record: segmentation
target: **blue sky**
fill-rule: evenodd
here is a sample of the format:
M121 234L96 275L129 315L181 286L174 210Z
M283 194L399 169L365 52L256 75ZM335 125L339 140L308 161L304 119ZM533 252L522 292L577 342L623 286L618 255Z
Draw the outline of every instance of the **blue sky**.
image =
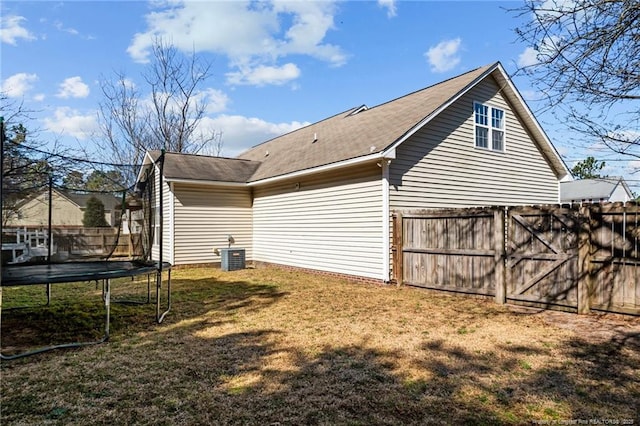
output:
M30 129L40 129L38 140L91 147L97 131L97 107L102 98L99 81L114 78L114 72L124 73L139 89L144 87L142 75L153 38L159 36L183 50L195 53L213 64L213 73L201 95L209 101L209 111L201 126L223 132L224 156L233 156L262 141L362 104L373 106L497 60L512 74L519 62L532 60L530 47L516 42L515 28L528 17L518 17L507 9L520 6L522 2L460 1L362 1L282 2L206 1L193 2L173 1L108 1L1 1L0 85L2 92L33 111L33 123L23 123ZM608 157L589 149L589 144L576 148L567 143L567 131L547 113L536 116L569 166L587 156ZM536 94L526 78L516 76L513 81L536 113ZM623 174L631 180L640 178L629 174L628 163L610 161L608 173Z

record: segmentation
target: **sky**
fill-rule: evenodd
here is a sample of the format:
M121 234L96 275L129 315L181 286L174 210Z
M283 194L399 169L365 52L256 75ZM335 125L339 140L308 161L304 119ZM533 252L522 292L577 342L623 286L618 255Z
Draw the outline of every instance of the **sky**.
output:
M28 129L38 129L38 140L46 146L54 141L73 148L80 146L99 157L104 154L94 148L98 132L98 106L104 99L100 82L115 80L117 75L126 75L128 82L144 92L143 74L149 65L151 43L158 37L173 44L178 49L212 64L211 74L197 95L209 104L201 127L222 134L223 156L232 157L261 142L360 105L375 106L481 66L500 61L509 74L536 57L531 47L518 42L514 29L531 18L509 11L522 5L522 1L399 1L395 0L361 1L206 1L1 1L0 6L0 91L14 103L32 111ZM586 143L579 147L569 142L567 129L548 112L541 112L537 93L525 76L513 76L513 80L569 168L589 155L608 160L605 173L624 176L640 194L640 175L630 173L640 162L625 162Z

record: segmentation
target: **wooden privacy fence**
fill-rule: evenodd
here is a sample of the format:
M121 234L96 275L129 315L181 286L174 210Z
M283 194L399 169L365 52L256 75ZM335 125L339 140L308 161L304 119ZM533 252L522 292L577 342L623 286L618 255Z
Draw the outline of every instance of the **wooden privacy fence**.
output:
M497 303L514 303L575 311L582 313L597 310L635 314L640 314L640 207L634 203L623 205L618 203L575 207L553 205L434 210L405 212L395 212L393 223L393 276L396 283L494 297Z
M66 227L66 228L53 228L54 241L57 243L58 250L66 252L70 255L82 256L105 255L109 254L113 250L112 256L128 256L130 257L139 256L143 253L140 234L118 234L118 230L110 227L98 228L76 228Z

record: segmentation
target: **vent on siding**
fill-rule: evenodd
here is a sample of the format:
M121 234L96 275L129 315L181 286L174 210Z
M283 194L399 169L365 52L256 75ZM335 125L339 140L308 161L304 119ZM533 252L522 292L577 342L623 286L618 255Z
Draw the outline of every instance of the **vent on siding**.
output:
M220 248L221 260L221 269L224 271L231 271L243 269L245 268L245 249L233 248Z

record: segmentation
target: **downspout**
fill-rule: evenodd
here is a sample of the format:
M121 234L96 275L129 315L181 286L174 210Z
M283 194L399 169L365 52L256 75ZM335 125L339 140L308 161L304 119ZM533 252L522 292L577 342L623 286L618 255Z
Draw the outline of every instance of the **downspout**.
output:
M381 161L382 173L382 251L383 267L382 278L385 283L390 281L390 192L389 178L390 174L390 159L383 158Z

